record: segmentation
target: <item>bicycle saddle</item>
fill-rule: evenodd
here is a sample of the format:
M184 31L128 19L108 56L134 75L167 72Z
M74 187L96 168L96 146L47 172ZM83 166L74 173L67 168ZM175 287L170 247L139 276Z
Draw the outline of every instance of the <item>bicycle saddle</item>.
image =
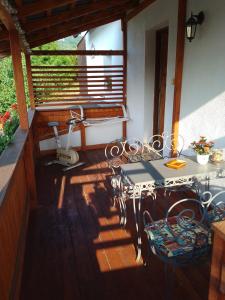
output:
M59 126L59 122L55 121L51 121L53 122L48 122L48 126L50 127Z

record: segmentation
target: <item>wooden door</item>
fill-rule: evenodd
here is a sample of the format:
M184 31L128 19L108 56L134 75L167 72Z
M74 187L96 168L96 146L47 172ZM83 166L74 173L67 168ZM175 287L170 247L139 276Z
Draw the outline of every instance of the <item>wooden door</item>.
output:
M155 68L155 83L154 106L153 130L153 134L162 134L164 130L164 123L165 105L166 87L167 67L168 45L168 27L156 31L156 45Z

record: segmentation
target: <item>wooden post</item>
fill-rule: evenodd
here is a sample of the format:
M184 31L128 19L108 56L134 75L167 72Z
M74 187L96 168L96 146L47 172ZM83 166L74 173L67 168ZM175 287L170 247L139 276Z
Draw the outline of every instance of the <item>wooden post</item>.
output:
M123 56L123 70L124 74L123 91L123 103L125 106L126 108L127 102L127 21L124 17L121 21L122 28L123 34L123 49L124 53ZM127 125L126 121L124 122L123 123L123 138L126 139L127 135Z
M9 34L11 51L13 67L14 77L16 89L16 94L18 107L18 111L20 120L20 127L25 130L29 130L28 114L27 113L26 98L24 86L24 78L23 73L21 52L19 36L17 31L13 30L8 32ZM34 160L33 155L33 139L31 129L30 130L26 144L25 151L25 155L26 159L24 160L26 172L26 176L27 184L29 191L31 206L34 207L37 201L36 187L35 172Z
M29 128L27 111L26 100L24 85L24 81L22 65L21 50L19 38L18 33L16 30L11 30L13 31L9 31L10 44L12 59L14 76L16 89L16 94L18 107L18 111L20 120L20 125L21 129L27 129Z
M80 125L81 141L81 150L84 151L86 150L86 130L84 125L82 125L84 124Z
M26 65L27 75L28 85L30 101L30 105L31 109L35 109L35 104L34 95L32 79L31 62L30 56L31 55L27 54L25 56L26 61Z
M186 10L186 0L179 0L178 14L177 35L176 59L175 76L174 98L173 107L172 132L174 136L173 146L172 144L173 153L175 153L178 146L179 123L180 113L180 106L181 98L182 84L183 66L184 56L185 36L185 32Z

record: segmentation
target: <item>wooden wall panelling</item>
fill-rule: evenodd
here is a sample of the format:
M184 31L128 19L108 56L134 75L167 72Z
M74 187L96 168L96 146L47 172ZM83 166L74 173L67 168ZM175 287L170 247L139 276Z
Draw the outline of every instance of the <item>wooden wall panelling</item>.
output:
M47 126L48 122L53 121L57 121L61 123L59 127L59 134L66 134L68 129L67 125L64 123L71 117L69 110L59 110L51 111L37 111L36 118L34 122L34 129L35 127L34 133L36 146L40 141L53 137L52 129ZM95 118L108 117L123 116L123 112L121 107L114 107L110 108L94 108L84 109L84 113L87 118ZM98 147L97 145L92 147L86 145L86 140L85 127L81 126L76 128L76 130L81 130L81 142L82 142L81 146L82 150L93 149L97 149ZM78 113L81 112L78 110L74 110Z
M26 177L27 187L29 192L30 208L32 209L37 207L37 195L36 184L35 169L35 165L33 149L34 149L33 135L31 130L30 130L27 141L25 146L24 165L25 163Z
M222 222L215 222L212 227L213 227L214 234L213 243L213 249L211 265L210 279L209 292L208 299L211 300L220 300L225 299L225 292L224 288L225 284L224 280L225 252L225 221L220 221Z
M25 170L23 158L21 158L18 162L5 198L0 208L0 233L1 231L0 263L1 268L0 277L0 291L1 299L16 299L19 297L14 294L19 291L19 286L22 267L23 253L24 245L25 241L21 237L25 229L25 220L27 217L28 212L27 207L28 203Z

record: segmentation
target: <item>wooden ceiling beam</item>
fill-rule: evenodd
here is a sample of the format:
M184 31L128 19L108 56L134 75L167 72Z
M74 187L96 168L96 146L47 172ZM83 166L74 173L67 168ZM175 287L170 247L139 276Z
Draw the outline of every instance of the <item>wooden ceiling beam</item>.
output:
M39 1L37 0L33 3L24 5L20 8L18 10L18 14L20 18L25 17L43 12L44 11L52 9L63 6L69 4L73 3L77 0L51 0Z
M9 35L8 30L2 30L4 31L0 31L0 41L7 40L9 39Z
M23 3L23 0L15 0L16 5L17 7L21 7Z
M1 3L0 1L0 19L3 24L4 24L8 31L13 30L15 30L15 27L12 17Z
M147 7L155 2L157 0L143 0L140 4L136 6L136 8L131 11L127 14L127 21L128 21L134 17Z
M104 23L104 19L108 19L110 17L118 16L118 12L116 8L115 10L111 10L110 13L107 11L97 13L93 15L84 17L81 19L76 19L69 22L68 23L60 24L49 29L51 37L53 35L61 34L60 33L68 31L69 32L75 28L79 28L83 26L88 26L90 23L92 27L92 24L99 21L103 21ZM44 37L48 35L48 33L45 28L45 30L41 30L27 36L30 43L34 40L37 39L44 39ZM124 7L121 6L119 11L119 15L121 15L124 11Z
M0 42L0 51L5 51L9 49L10 47L10 45L9 41L2 41L4 42Z
M9 52L3 52L1 53L0 51L0 59L2 59L8 56L9 56Z
M44 29L51 26L80 17L87 15L89 15L100 10L119 8L122 5L126 4L130 7L130 0L122 0L118 3L117 3L113 0L108 1L102 0L101 1L92 3L85 5L80 5L68 11L58 14L59 15L50 16L41 20L30 21L30 22L25 23L23 27L26 32L29 33L40 29Z
M120 14L117 15L108 17L109 18L104 18L104 19L97 22L96 21L91 23L74 28L70 28L72 29L69 31L62 32L54 35L50 35L47 37L40 39L38 39L34 37L33 41L30 42L31 48L33 48L50 42L54 41L73 35L77 34L90 29L93 28L104 25L111 22L118 20L122 18L122 15Z

